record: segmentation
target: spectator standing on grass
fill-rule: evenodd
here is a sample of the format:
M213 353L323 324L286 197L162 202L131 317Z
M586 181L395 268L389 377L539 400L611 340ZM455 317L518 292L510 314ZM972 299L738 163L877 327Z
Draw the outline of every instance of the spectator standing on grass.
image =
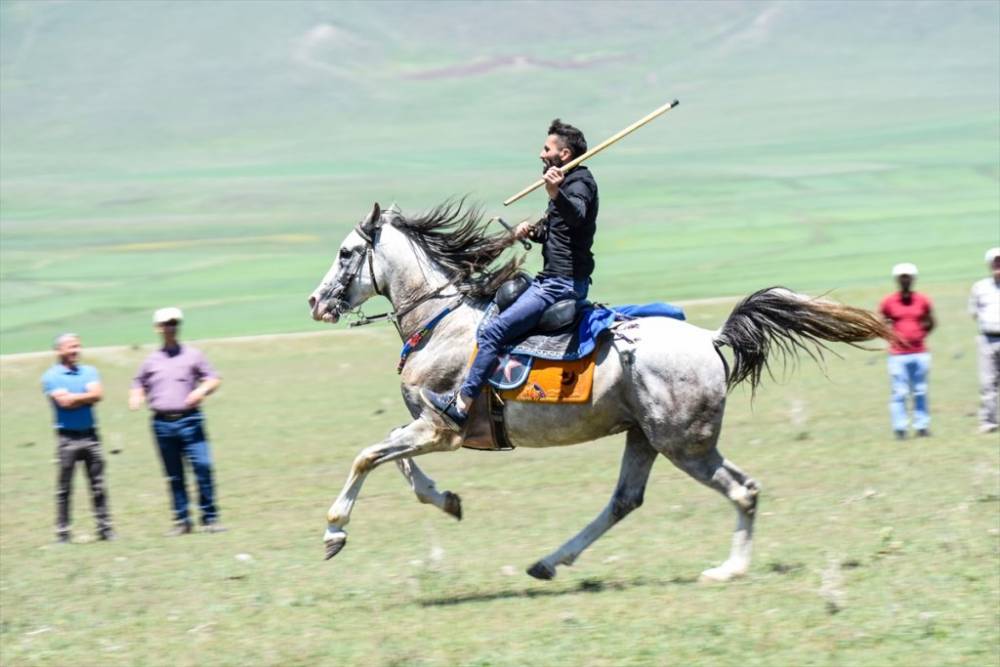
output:
M193 529L185 480L184 459L188 460L197 480L202 524L205 532L220 532L225 530L219 521L213 476L213 465L201 405L222 381L200 350L181 344L178 335L183 318L182 310L174 307L157 309L153 317L154 328L162 339L162 346L147 357L136 374L129 395L129 409L138 410L145 401L152 412L152 430L159 449L165 474L169 482L175 525L166 535L177 536L191 533Z
M987 251L985 258L987 266L991 271L991 276L976 282L972 288L969 301L969 312L977 322L979 331L978 342L978 368L980 387L979 429L981 433L992 433L998 431L998 385L1000 385L1000 247L994 247Z
M900 289L882 299L879 310L891 325L896 340L890 344L888 366L891 383L890 411L893 431L897 439L906 439L909 421L906 403L907 397L912 395L913 407L912 425L919 437L930 436L930 417L928 405L928 378L931 362L931 356L925 344L925 339L935 326L931 300L926 295L912 290L918 271L913 263L902 263L893 266L892 273Z
M69 543L71 539L71 515L72 483L76 464L79 460L84 464L90 483L92 504L97 526L97 537L101 540L115 540L109 510L104 472L105 465L93 407L104 396L98 372L94 367L78 363L81 350L81 339L76 333L64 333L54 340L58 361L42 375L43 391L50 401L54 412L54 425L57 435L57 453L58 469L56 499L57 512L56 525L58 543Z

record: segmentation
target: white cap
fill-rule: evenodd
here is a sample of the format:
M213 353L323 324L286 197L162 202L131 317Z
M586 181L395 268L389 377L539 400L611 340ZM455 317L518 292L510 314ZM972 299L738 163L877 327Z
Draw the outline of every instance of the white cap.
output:
M912 263L899 263L894 266L892 270L892 276L897 277L903 275L915 276L919 274L916 265Z
M996 258L1000 256L1000 247L995 247L988 250L985 255L985 262L990 266Z
M166 307L158 309L154 312L153 319L153 324L161 324L172 320L181 321L183 320L183 315L182 310L176 307Z

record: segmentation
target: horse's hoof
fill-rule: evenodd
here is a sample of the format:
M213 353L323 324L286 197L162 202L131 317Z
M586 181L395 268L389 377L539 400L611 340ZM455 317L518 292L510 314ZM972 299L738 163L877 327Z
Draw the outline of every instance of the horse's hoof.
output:
M534 578L541 580L551 580L556 576L556 572L555 568L546 564L542 561L538 561L527 570L527 574Z
M730 581L735 578L741 577L744 573L725 566L720 566L708 569L702 572L699 578L699 582L704 583L724 583Z
M712 568L702 572L698 578L699 583L719 583L728 581L730 577L725 571L720 568Z
M445 493L444 507L444 511L455 518L456 520L461 521L463 517L461 501L460 496L447 490Z
M326 553L325 560L329 560L338 554L344 547L346 545L347 537L346 533L335 533L337 534L328 535L325 540Z

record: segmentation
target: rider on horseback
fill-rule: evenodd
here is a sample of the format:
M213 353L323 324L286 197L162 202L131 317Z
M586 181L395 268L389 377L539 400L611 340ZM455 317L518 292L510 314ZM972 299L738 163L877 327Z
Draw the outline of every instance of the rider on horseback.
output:
M455 394L443 394L424 389L420 390L421 399L455 431L461 431L467 421L469 408L482 390L504 347L528 333L536 326L544 311L555 302L566 299L584 300L587 295L594 264L591 248L595 232L599 201L596 182L587 167L580 165L565 173L559 168L588 151L583 132L556 119L550 125L540 156L543 163L543 175L549 200L545 218L536 223L522 222L513 232L517 239L529 238L543 244L543 269L515 302L484 326L477 336L478 349L460 389Z

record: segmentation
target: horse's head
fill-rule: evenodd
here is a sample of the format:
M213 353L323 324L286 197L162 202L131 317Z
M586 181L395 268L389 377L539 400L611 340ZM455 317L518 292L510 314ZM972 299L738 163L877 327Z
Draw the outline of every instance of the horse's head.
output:
M463 208L464 200L450 200L416 217L405 217L394 205L383 211L376 202L372 211L342 242L337 257L321 282L308 298L313 320L336 323L343 314L356 309L374 295L386 296L395 308L388 316L395 322L397 317L421 315L417 307L441 296L464 294L473 298L491 297L501 283L516 272L521 260L514 258L497 268L490 266L510 245L512 237L509 233L490 234L477 208Z
M375 203L372 211L342 242L336 258L321 282L308 298L313 320L336 323L342 314L354 309L379 292L373 262L373 258L383 224L383 215L379 204Z

